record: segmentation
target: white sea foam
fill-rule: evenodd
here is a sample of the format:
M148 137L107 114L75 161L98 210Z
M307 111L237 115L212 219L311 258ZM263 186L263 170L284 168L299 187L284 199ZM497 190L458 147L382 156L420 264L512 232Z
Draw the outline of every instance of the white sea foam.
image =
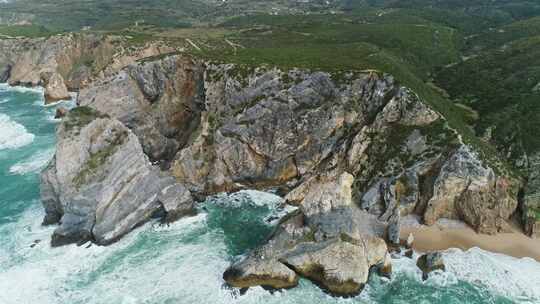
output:
M41 94L41 96L44 92L44 89L41 87L35 87L15 86L9 86L9 85L5 83L1 83L0 86L0 90L3 91L8 91L6 90L13 91L23 93L32 93Z
M451 250L444 253L448 272L432 274L424 283L413 259L403 258L394 260L394 276L390 282L382 281L382 285L368 286L359 297L345 299L331 297L306 280L301 280L298 288L270 293L260 288L251 288L243 297L223 286L222 272L230 263L222 232L210 230L207 225L208 215L204 213L182 219L168 226L148 224L130 233L119 242L107 247L93 246L89 248L78 247L74 245L51 249L48 242L54 227L42 227L38 220L42 215L41 207L34 201L34 206L25 212L18 222L0 227L0 238L10 244L1 254L15 252L14 257L0 260L0 304L33 303L37 300L41 303L114 303L245 304L263 303L267 304L356 303L378 303L370 297L377 294L379 289L406 278L417 281L421 293L423 284L451 289L458 285L458 281L464 281L485 286L493 292L505 294L521 303L537 303L534 297L537 291L540 264L526 259L521 260L493 254L475 249L465 252ZM33 249L29 246L37 239L42 240ZM405 298L391 303L411 303ZM392 288L389 293L399 292Z
M29 158L14 165L10 167L9 171L13 174L24 175L30 173L37 173L41 171L47 164L53 156L55 151L54 149L49 149L41 151L36 153Z
M337 303L337 299L326 294L306 280L302 280L299 288L271 294L261 288L251 288L243 297L223 286L222 274L230 263L222 232L208 230L206 213L200 213L194 217L184 218L168 226L148 224L130 233L119 242L106 247L94 246L87 248L74 245L51 249L48 242L54 227L42 227L38 221L42 216L41 206L35 206L25 212L18 222L0 227L0 240L11 243L9 251L16 251L12 262L0 264L0 304L33 303L37 300L41 303L87 303L91 304L106 303L150 303L253 304L257 303L280 304ZM354 303L349 299L343 299L339 303ZM35 247L30 247L36 240L42 240Z
M7 115L0 113L0 150L9 149L14 149L22 147L29 144L33 142L35 136L27 131L24 126L14 121Z
M522 303L540 303L540 263L530 258L525 258L519 259L505 255L488 252L478 248L473 248L467 251L462 251L458 249L452 249L445 252L444 257L448 272L454 274L457 279L484 286L493 292L502 296L513 299Z

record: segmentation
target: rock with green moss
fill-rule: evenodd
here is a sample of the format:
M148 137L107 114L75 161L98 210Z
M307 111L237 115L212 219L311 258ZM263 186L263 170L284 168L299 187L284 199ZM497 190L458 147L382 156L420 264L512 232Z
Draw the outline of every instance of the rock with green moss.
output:
M170 177L165 176L158 168L152 166L144 153L136 136L120 122L92 109L83 107L76 108L70 112L59 127L57 133L58 140L54 159L42 174L42 201L46 211L45 224L59 224L52 237L52 245L56 246L75 242L93 241L99 244L109 244L151 218L155 214L163 214L167 220L173 220L192 211L193 201L189 191Z

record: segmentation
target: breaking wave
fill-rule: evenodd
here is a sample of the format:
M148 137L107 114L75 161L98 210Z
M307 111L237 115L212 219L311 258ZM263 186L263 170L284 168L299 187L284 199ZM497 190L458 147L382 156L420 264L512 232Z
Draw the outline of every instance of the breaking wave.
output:
M0 113L0 150L9 149L14 149L22 147L27 145L33 142L35 136L27 131L24 126L14 121L7 115Z

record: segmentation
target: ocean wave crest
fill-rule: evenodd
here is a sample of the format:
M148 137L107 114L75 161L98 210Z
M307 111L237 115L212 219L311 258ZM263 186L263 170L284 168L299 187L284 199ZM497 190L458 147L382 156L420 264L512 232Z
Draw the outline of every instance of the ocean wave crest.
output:
M54 149L49 149L37 152L29 158L23 161L19 162L14 165L10 167L9 171L13 174L24 175L30 173L37 173L41 171L48 163L54 155Z
M34 134L29 133L24 126L12 120L9 116L4 114L0 114L0 150L9 149L14 149L22 147L27 145L33 142L34 138Z

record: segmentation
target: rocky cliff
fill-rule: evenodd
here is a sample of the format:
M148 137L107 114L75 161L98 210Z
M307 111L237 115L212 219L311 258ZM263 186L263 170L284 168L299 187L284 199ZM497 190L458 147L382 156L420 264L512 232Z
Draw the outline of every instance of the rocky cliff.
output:
M491 234L507 230L509 219L518 210L521 181L496 171L480 158L473 147L466 145L441 114L433 110L413 92L402 86L392 76L372 71L328 74L324 72L294 69L285 71L270 67L252 68L204 61L185 55L155 56L176 50L157 44L148 44L140 48L128 48L116 37L67 35L35 40L0 40L0 77L12 84L44 85L49 100L62 98L68 90L79 90L78 106L64 118L57 131L57 154L42 175L42 199L46 212L44 224L59 224L53 235L53 245L88 241L107 245L153 217L173 220L193 210L194 200L220 192L244 189L274 189L299 210L282 219L265 245L247 254L225 271L224 278L231 285L243 288L258 285L275 288L294 287L300 276L309 278L331 293L346 295L360 293L372 267L387 276L391 269L388 251L399 243L400 230L404 216L432 226L441 218L462 220L479 232ZM521 207L526 229L532 233L537 230L538 207L529 192Z
M463 220L481 233L496 233L508 229L508 220L518 207L519 181L511 177L499 175L478 157L473 148L466 145L440 114L432 110L413 93L390 76L373 72L346 73L337 75L303 70L282 71L274 68L261 67L254 69L225 64L215 64L176 54L162 59L130 65L116 74L100 79L81 91L78 104L106 114L124 125L137 136L144 152L152 161L171 174L197 198L220 192L247 189L276 189L285 196L287 203L300 207L298 212L283 219L266 245L248 254L225 272L224 279L233 286L246 287L257 285L279 288L296 286L299 275L313 280L332 293L348 295L358 293L366 282L370 268L376 267L386 274L390 269L387 244L398 244L401 217L414 216L430 226L442 217Z
M54 36L47 38L38 38L0 39L0 82L7 82L11 85L34 86L43 86L45 90L45 99L46 103L70 98L69 91L77 91L90 83L95 78L113 73L139 59L174 52L173 48L159 42L136 46L130 46L124 37L92 35L71 34Z
M193 202L190 191L152 165L144 153L136 136L120 122L109 116L85 107L80 107L71 111L63 120L57 131L58 140L54 159L42 174L41 196L46 213L44 224L60 224L53 234L52 245L56 246L74 242L83 243L90 240L100 244L109 244L155 215L164 216L166 220L172 220L183 214L192 212Z

